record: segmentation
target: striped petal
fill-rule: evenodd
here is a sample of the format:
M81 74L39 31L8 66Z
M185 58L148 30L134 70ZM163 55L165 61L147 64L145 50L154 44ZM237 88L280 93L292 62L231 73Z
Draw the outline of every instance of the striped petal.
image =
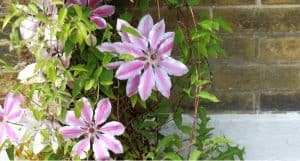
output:
M159 50L159 54L165 56L170 56L174 45L174 41L173 38L170 38L166 40L160 45Z
M139 87L138 85L138 90L142 100L145 101L151 94L152 89L154 86L155 81L154 74L153 70L151 66L148 66L145 70L142 76L141 77Z
M83 106L81 113L81 117L88 123L92 122L93 112L93 110L89 101L87 98L84 97L82 98Z
M160 39L160 35L161 36L164 34L165 30L165 24L164 20L161 20L161 21L154 25L149 34L149 42L152 49L156 49Z
M6 139L6 132L5 128L3 124L0 124L0 146L3 144Z
M166 57L163 61L159 62L160 67L168 73L168 74L176 76L181 76L187 73L188 72L188 68L181 62L174 59L170 57Z
M115 135L120 135L124 133L125 129L124 125L119 122L115 121L110 121L112 122L109 122L103 125L100 129L101 132L106 134Z
M88 138L86 138L80 141L76 144L75 145L73 148L72 153L73 151L73 156L79 156L81 160L82 159L83 159L87 157L86 154L89 151L90 147L90 139Z
M116 78L120 79L121 80L125 80L140 74L141 70L143 69L146 62L139 60L132 60L134 61L129 61L122 64L118 69L116 73Z
M104 5L102 6L101 6L93 10L92 13L93 16L103 17L107 17L113 15L115 12L115 7L110 5Z
M7 124L3 125L5 126L5 129L7 137L9 138L12 143L18 143L19 139L20 139L19 132L16 131L11 125Z
M115 153L115 154L119 154L123 153L123 148L121 142L118 140L113 136L107 134L103 134L101 135L99 140L103 141L108 149Z
M158 67L156 68L155 69L155 83L156 87L162 94L164 96L168 98L169 98L170 95L171 83L170 77L168 75L165 71Z
M148 14L149 15L145 15L140 21L138 25L138 29L142 35L146 37L147 39L148 37L150 32L153 26L153 21L152 17Z
M107 68L105 69L113 70L119 68L120 65L124 63L124 61L118 61L109 63L105 66Z
M97 107L95 111L95 121L96 125L99 125L106 121L109 116L111 112L111 108L112 108L111 104L108 98L106 98L101 100L100 100L97 105Z
M128 34L128 37L131 43L135 45L135 46L141 50L146 51L147 51L148 47L148 41L144 38L143 37L141 38L135 36L130 34Z
M117 19L117 22L116 27L117 31L121 31L122 27L124 26L129 27L135 30L129 23L124 20L120 19Z
M16 108L8 114L7 115L7 119L12 122L18 122L22 117L23 112L20 108Z
M68 138L77 138L83 134L84 134L84 132L80 127L74 126L64 126L66 127L62 127L59 129L59 133L64 136Z
M95 157L96 160L108 160L110 156L106 145L102 140L98 139L94 139L93 148L93 150Z
M98 29L105 29L107 27L106 20L104 18L96 16L91 16L90 19L90 21L95 23L96 24Z
M137 75L137 76L129 78L126 85L126 92L127 96L131 97L132 95L136 94L138 90L138 86L140 81L140 75Z
M116 52L120 54L127 54L131 55L135 57L140 57L144 56L143 52L133 44L125 42L121 43L114 43L114 47Z
M167 32L165 33L160 37L159 42L158 44L162 44L165 40L170 39L172 39L174 41L175 36L175 32Z
M9 114L15 110L19 109L22 101L23 100L23 96L21 95L14 96L14 94L12 93L8 93L5 98L4 101L4 112L5 110L6 114Z
M102 52L117 52L115 50L114 43L105 43L107 42L100 44L102 45L97 46L97 49Z
M76 118L74 111L68 111L66 115L65 122L67 125L73 126L77 126L84 127L85 125L83 121L78 118Z

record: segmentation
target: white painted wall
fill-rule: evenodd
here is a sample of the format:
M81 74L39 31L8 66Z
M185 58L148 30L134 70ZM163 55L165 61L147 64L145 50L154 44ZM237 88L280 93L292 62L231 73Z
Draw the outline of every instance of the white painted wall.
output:
M217 136L225 136L242 145L245 146L246 151L246 155L245 159L250 160L300 160L300 114L294 113L290 113L288 114L256 114L258 115L250 114L229 114L211 115L211 121L210 126L215 128L214 135ZM164 128L164 133L170 133L174 132L175 125L171 123ZM183 118L185 124L192 124L192 117L186 114ZM0 153L0 161L7 159L3 153Z
M287 114L228 114L210 115L211 119L210 126L215 128L214 133L215 136L225 136L242 145L245 146L246 154L245 159L250 160L300 160L300 114L296 113L289 113ZM192 123L192 117L186 114L183 119L185 123L190 124ZM169 130L175 125L168 125Z

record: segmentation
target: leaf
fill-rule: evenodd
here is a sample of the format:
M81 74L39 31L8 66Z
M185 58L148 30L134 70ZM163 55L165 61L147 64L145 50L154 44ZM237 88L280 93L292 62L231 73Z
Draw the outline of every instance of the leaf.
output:
M219 99L215 96L214 95L209 93L205 91L202 91L196 96L204 99L206 99L215 103L219 102Z
M188 4L191 6L194 6L199 4L200 2L200 0L188 0Z
M149 9L150 4L149 6L149 4L150 0L140 0L139 3L139 8L143 14L144 13L147 12Z
M130 27L126 26L123 25L121 29L122 32L125 32L133 35L134 36L139 37L137 38L142 38L142 37L139 32L134 29Z
M82 109L83 107L83 102L81 101L77 101L75 104L74 111L76 118L80 118Z
M189 159L187 159L191 161L192 160L198 160L198 159L201 155L201 151L197 150L194 150L190 155Z
M166 159L175 160L182 160L181 156L178 154L174 152L168 152L165 156Z
M79 5L75 4L72 5L75 10L75 11L80 18L83 16L82 9Z
M66 17L68 11L67 8L61 8L59 11L58 18L58 22L59 26L62 25Z
M10 160L14 160L14 155L15 157L14 152L14 146L12 145L10 145L9 148L6 149L6 154L7 152L8 157Z
M94 85L95 81L94 79L89 79L91 80L86 81L85 86L85 88L84 88L86 91L91 89Z

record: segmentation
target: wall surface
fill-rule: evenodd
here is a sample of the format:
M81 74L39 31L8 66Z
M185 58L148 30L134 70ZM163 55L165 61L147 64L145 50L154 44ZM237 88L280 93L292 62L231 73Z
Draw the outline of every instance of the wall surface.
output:
M218 95L222 102L218 104L209 106L215 111L220 112L253 113L271 111L277 112L284 111L299 111L300 109L300 50L300 0L216 0L208 2L210 0L204 0L205 5L199 8L208 8L212 17L221 16L231 23L234 32L230 34L223 33L224 41L224 47L229 57L210 61L213 67L213 91Z
M211 120L209 126L215 128L213 132L214 136L224 136L229 138L244 147L246 152L245 157L246 160L299 160L300 156L300 115L297 113L292 113L288 114L219 114L211 115ZM169 134L174 132L179 133L173 130L177 128L174 123L170 123L165 127L163 128L165 133ZM193 119L191 115L185 115L183 118L185 125L192 125Z

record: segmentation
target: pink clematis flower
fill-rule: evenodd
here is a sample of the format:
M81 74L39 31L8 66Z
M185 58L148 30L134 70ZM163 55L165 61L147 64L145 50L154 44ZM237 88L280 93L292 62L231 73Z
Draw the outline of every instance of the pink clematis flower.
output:
M69 125L64 127L60 128L59 133L68 138L77 138L80 136L84 135L85 137L73 147L73 156L80 156L81 159L86 158L86 152L88 152L90 148L90 140L93 144L93 151L96 159L103 160L109 159L109 154L108 149L117 154L123 153L123 148L121 143L113 136L117 136L123 134L125 130L125 128L120 122L114 121L109 122L102 125L106 120L109 116L111 112L111 104L108 98L103 99L98 102L97 107L95 111L94 120L93 119L93 111L89 102L87 98L82 98L83 103L83 107L81 115L79 119L76 118L74 112L70 111L67 113L65 122Z
M164 19L154 25L152 17L150 15L146 15L140 21L137 29L134 28L124 20L119 19L117 22L117 29L122 40L122 42L110 43L104 43L97 47L102 52L114 52L120 54L129 54L133 56L134 60L127 61L121 62L123 61L114 62L107 65L107 69L114 69L118 68L115 75L117 79L124 80L128 80L127 83L126 90L127 96L132 96L138 92L142 100L146 100L151 95L152 89L160 91L162 95L168 98L170 96L171 82L169 75L182 76L188 72L188 68L182 63L172 58L171 53L174 43L175 32L165 32L165 24ZM126 26L135 31L135 34L133 34L122 32L122 27Z
M11 93L8 93L5 98L3 108L2 108L0 104L0 145L2 145L6 138L6 137L13 143L18 143L19 139L20 139L19 132L13 127L11 123L19 121L21 118L23 113L20 107L20 105L23 99L23 96L21 95L15 96Z
M94 22L97 25L98 29L103 29L107 27L106 21L104 18L111 16L115 13L115 7L111 5L106 5L98 6L101 4L102 0L70 0L69 3L72 4L78 4L84 7L88 7L92 9L92 13L90 17L90 21Z

